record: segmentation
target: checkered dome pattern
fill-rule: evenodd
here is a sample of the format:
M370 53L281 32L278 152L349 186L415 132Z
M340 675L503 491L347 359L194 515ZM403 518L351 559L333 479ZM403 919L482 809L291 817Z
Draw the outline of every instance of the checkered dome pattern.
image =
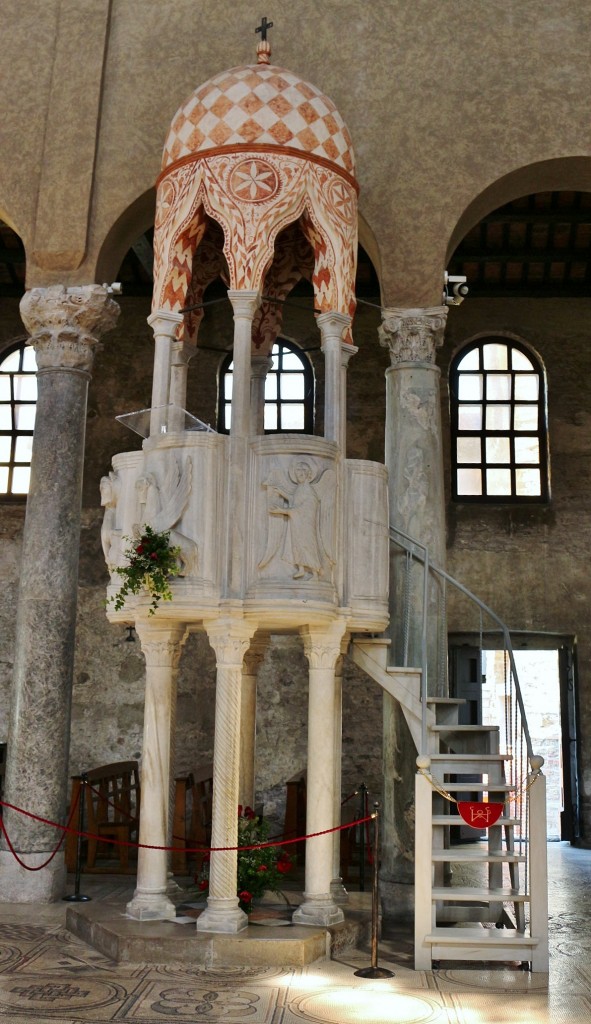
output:
M326 159L354 175L354 158L351 139L347 127L332 102L316 88L285 69L270 65L252 65L232 69L216 76L197 89L176 114L165 144L162 166L163 170L185 157L216 148L250 144L288 147Z

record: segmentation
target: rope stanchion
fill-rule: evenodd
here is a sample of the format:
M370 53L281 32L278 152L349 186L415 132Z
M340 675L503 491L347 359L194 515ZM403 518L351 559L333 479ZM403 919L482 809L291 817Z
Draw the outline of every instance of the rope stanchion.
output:
M365 841L366 837L365 826L361 826L359 838L360 842L359 855L359 891L365 892L365 861L366 857L365 846ZM360 818L368 814L368 808L367 803L368 799L366 783L361 783L359 790L360 795L359 808L359 812Z
M357 976L372 979L394 978L394 972L378 966L378 925L379 903L379 878L378 874L379 852L379 803L374 802L374 812L371 816L374 822L373 853L372 911L371 967L360 969L353 973Z
M50 857L50 861L58 851L66 834L71 834L95 840L115 846L122 846L138 849L145 849L169 852L200 853L207 853L256 850L273 847L282 847L332 833L349 829L365 823L368 819L364 817L348 823L305 835L292 838L253 844L245 846L216 847L198 846L187 848L183 847L165 846L120 840L73 828L70 825L76 804L74 806L67 825L62 825L11 804L5 801L0 800L0 805L39 822L62 830L63 834L58 845ZM10 851L18 859L7 834L1 817L0 825ZM45 864L35 868L27 868L25 864L21 864L29 870L39 870L47 864L49 859Z
M80 784L77 797L79 811L76 856L75 879L74 894L62 897L63 901L70 902L86 902L91 900L91 897L80 893L81 866L82 858L82 839L84 831L84 814L86 797L87 781L87 773L81 773L80 780Z

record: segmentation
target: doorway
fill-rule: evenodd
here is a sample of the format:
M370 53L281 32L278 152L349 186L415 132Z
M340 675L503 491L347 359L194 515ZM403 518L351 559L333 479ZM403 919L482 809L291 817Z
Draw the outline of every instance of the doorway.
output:
M580 840L576 669L576 649L573 639L512 633L515 661L532 739L533 751L545 757L544 772L547 782L548 839L567 841L574 845ZM484 635L480 647L475 636L449 636L450 695L464 699L467 703L460 708L460 722L467 724L491 723L502 727L506 711L507 675L509 671L508 658L501 646L498 635Z

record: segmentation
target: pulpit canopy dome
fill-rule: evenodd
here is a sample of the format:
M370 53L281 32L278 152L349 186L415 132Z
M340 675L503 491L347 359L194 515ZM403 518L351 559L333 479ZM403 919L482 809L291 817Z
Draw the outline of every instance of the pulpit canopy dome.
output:
M245 147L296 151L337 167L354 176L354 155L350 134L334 103L315 86L282 67L260 63L236 67L218 74L197 88L175 115L164 147L162 172L177 163L213 150L220 152Z

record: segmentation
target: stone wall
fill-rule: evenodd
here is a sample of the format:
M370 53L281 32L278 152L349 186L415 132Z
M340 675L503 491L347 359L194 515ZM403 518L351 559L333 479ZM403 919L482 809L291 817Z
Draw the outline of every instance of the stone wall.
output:
M508 331L532 346L539 356L547 374L551 499L548 505L507 506L448 502L448 567L452 574L476 593L513 629L572 638L577 650L581 746L582 814L586 829L586 843L591 842L591 590L589 568L591 522L588 511L591 498L591 354L588 343L591 330L591 302L587 300L498 300L468 300L459 308L450 311L445 346L440 358L445 380L451 358L462 344L483 332ZM478 616L450 598L448 628L454 632L479 632ZM449 471L449 408L445 385L442 396L446 467Z

